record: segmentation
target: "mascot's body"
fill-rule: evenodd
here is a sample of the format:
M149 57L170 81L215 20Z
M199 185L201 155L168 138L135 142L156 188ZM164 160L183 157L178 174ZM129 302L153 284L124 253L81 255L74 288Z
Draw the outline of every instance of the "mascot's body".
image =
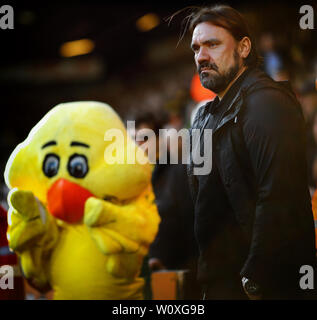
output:
M117 114L108 105L96 102L74 102L59 105L52 109L31 131L27 139L14 150L7 164L5 175L6 182L11 189L9 196L9 226L7 235L10 247L19 255L23 272L31 284L42 291L53 288L55 299L142 299L144 280L139 275L143 259L157 232L159 219L151 186L151 168L144 154L128 136L124 126ZM106 132L115 129L124 139L114 149L113 142L104 140ZM136 155L134 163L127 163L127 153ZM108 161L114 155L122 162Z

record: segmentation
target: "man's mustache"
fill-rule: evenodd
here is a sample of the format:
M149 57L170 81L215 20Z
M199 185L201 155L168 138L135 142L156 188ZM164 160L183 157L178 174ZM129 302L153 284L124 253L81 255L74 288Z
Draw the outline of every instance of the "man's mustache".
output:
M207 62L203 62L198 66L198 70L199 74L202 72L202 68L208 68L213 70L218 71L218 68L216 64Z

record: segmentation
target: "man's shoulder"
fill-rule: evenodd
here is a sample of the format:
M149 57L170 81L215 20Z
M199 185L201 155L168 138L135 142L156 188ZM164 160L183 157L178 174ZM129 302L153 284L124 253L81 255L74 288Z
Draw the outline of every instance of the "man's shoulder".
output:
M253 69L250 73L244 82L242 86L243 94L245 103L247 108L256 108L259 112L262 105L266 109L274 108L275 111L280 108L288 107L292 105L294 106L294 110L298 110L299 104L293 91L288 81L275 81L264 72L257 69ZM293 108L289 108L290 111Z
M253 124L259 127L271 128L274 132L277 130L282 130L286 126L290 126L304 122L300 105L296 98L295 94L287 83L283 83L277 82L267 76L263 76L261 75L258 82L253 84L245 91L243 99L243 110L242 115L243 123Z
M257 68L254 68L249 70L247 75L244 80L241 86L242 90L247 94L250 94L256 91L266 89L279 89L281 88L279 83L275 81L268 75L263 71Z

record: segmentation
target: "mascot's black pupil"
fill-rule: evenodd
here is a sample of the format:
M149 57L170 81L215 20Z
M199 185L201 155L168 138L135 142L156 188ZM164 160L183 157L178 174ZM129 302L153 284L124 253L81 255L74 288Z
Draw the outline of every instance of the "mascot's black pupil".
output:
M45 158L43 164L43 170L44 174L48 177L52 177L56 175L58 171L59 167L59 158L57 155L53 154L48 154Z
M86 157L82 155L73 155L70 159L68 165L68 170L71 176L78 178L82 178L87 174L88 170L88 166Z

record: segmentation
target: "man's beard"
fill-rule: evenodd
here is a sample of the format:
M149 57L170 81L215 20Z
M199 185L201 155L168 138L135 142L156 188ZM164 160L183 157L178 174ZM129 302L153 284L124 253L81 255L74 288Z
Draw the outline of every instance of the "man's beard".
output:
M204 62L200 64L198 69L200 80L203 86L204 87L218 94L226 89L229 84L236 76L240 68L239 66L238 55L237 51L235 49L234 54L234 62L233 66L228 69L224 74L220 74L216 65L212 63ZM212 73L206 72L201 73L201 68L207 67L216 71Z

